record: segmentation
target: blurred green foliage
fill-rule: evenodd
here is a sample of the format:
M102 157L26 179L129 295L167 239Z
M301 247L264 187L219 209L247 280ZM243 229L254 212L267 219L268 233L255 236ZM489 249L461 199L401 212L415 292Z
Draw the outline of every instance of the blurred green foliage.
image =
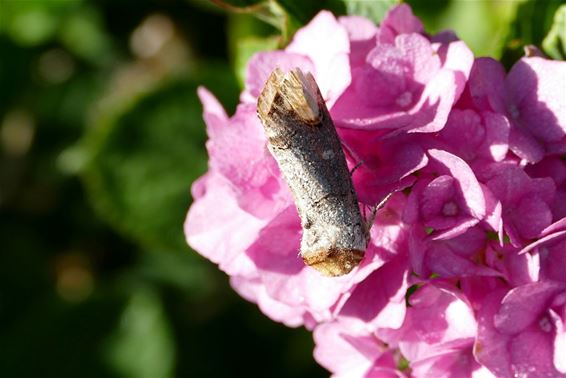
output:
M368 1L346 0L303 1L277 0L137 0L0 0L0 236L3 243L0 255L0 375L8 377L252 377L325 376L325 372L313 362L311 334L302 329L290 330L265 318L253 304L247 303L230 290L227 277L185 245L182 224L191 200L189 190L191 183L206 171L205 129L195 88L203 84L217 96L230 114L234 111L244 79L246 61L257 51L284 47L296 30L324 7L340 14L361 14L378 22L393 0ZM543 45L544 51L554 58L564 58L565 45L564 6L558 10L561 1L428 1L410 0L416 14L423 19L429 33L452 27L478 54L501 57L508 68L521 54L523 44Z
M562 60L566 59L566 4L560 6L556 11L551 29L543 41L543 47L545 52L554 59L558 59Z
M521 0L518 5L515 14L514 21L510 24L506 47L502 54L502 58L508 67L523 55L525 45L533 45L539 47L543 46L545 54L550 54L546 46L542 44L545 37L551 29L555 19L555 15L560 5L566 2L563 0L546 0L542 1L530 0Z

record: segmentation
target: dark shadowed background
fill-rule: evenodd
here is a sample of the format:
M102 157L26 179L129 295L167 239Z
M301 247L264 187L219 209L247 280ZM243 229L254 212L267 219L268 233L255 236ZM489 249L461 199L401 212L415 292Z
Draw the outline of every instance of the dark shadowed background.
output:
M210 2L197 0L0 0L0 376L5 377L286 377L322 377L328 374L312 360L312 335L303 329L289 329L267 319L256 307L233 293L224 274L185 245L181 226L191 201L189 189L192 182L206 171L205 129L195 89L201 84L209 88L232 114L241 91L245 61L256 51L280 47L321 8L329 8L337 14L362 14L379 21L392 0L374 1L339 0L307 1L277 0L231 0ZM424 20L428 33L453 27L477 54L502 58L507 68L522 54L523 44L544 44L545 53L563 60L566 49L566 9L554 16L562 1L448 1L412 1L414 12Z

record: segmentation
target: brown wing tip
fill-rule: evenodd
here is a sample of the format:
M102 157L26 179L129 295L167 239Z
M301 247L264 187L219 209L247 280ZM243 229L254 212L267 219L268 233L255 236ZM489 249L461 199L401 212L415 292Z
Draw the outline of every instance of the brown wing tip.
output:
M306 76L298 67L285 74L277 67L269 77L258 99L258 112L261 118L267 119L277 94L283 99L283 106L292 111L305 122L310 123L316 123L320 118L320 108L318 102L318 87L313 77L309 72Z
M266 119L271 108L274 100L279 90L284 75L282 71L278 68L274 69L265 84L258 98L257 109L259 114L261 118Z
M304 262L324 275L333 277L347 274L353 270L360 263L364 256L364 252L359 250L347 249L331 249L329 250L321 250L309 253L308 256L303 256Z

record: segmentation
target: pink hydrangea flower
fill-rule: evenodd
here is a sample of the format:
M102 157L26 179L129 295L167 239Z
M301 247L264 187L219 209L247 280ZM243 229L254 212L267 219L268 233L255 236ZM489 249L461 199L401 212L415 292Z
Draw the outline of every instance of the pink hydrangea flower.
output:
M519 157L531 163L537 162L543 159L545 155L555 155L566 152L566 105L564 101L564 89L566 85L566 75L563 62L558 62L538 57L522 58L515 64L507 76L501 64L492 59L485 58L476 60L470 78L469 89L467 95L463 96L473 102L479 109L495 111L506 116L512 124L509 137L510 148Z
M556 62L538 57L523 58L513 66L506 79L506 93L505 100L508 112L513 123L516 127L512 129L511 142L516 153L530 162L540 161L545 154L560 154L566 152L566 104L564 100L564 88L566 88L566 76L562 62Z
M405 4L401 4L398 6L394 7L389 10L379 26L378 41L382 43L394 43L395 37L401 34L412 34L410 33L424 34L424 28L422 22L414 16L410 7Z
M185 223L187 243L229 275L232 287L243 297L255 303L267 316L290 327L303 326L314 332L316 360L336 377L566 377L566 164L562 156L566 151L566 62L555 62L540 57L522 58L507 74L500 63L490 58L474 59L469 49L450 31L429 37L407 4L393 6L379 26L357 15L337 18L325 10L299 31L284 50L259 53L250 60L240 106L229 117L212 94L200 87L208 136L209 169L192 187L193 202ZM302 229L291 193L267 147L266 137L256 114L256 100L270 72L277 67L287 70L297 67L314 75L337 127L362 212L394 193L375 217L364 259L350 274L334 278L324 277L304 264L298 254Z
M518 286L538 281L540 276L540 260L539 256L535 254L523 253L518 249L510 245L501 246L498 242L491 242L486 249L485 258L486 264L502 274L509 286Z
M546 228L541 232L541 237L518 252L518 254L528 259L532 259L536 261L536 278L540 278L540 280L549 280L562 281L566 282L566 274L564 274L564 268L566 261L566 253L564 252L566 247L566 218L563 218Z
M479 372L483 370L483 376L492 376L475 359L473 355L473 346L477 330L477 323L473 309L465 297L451 286L439 282L435 285L425 284L409 297L410 306L402 326L396 330L381 329L377 334L391 344L398 347L401 352L410 362L410 366L413 374L419 377L467 377L480 376Z
M397 369L399 361L399 354L389 348L386 344L371 333L365 332L354 333L346 326L337 321L320 324L314 331L313 335L316 345L314 352L315 359L323 366L333 372L332 378L349 377L369 377L397 378L406 376Z
M566 350L564 325L566 321L566 284L562 282L548 281L540 281L516 287L508 292L496 291L487 297L479 313L479 330L474 348L478 361L491 370L498 377L537 376L566 377Z
M457 100L463 90L473 62L473 56L463 42L455 41L448 43L434 43L422 34L422 25L412 14L408 5L402 5L388 12L377 34L376 43L367 53L364 64L352 67L352 82L330 111L338 126L367 130L385 130L397 132L407 131L414 132L434 132L442 129L452 106Z
M255 104L260 93L270 73L277 67L286 71L297 67L306 72L312 73L315 78L323 96L329 108L350 84L351 78L349 59L350 45L346 28L328 11L322 11L306 26L297 32L292 41L284 51L275 51L256 54L248 64L246 79L246 87L241 97L241 101Z
M413 185L415 181L415 173L428 164L429 159L418 137L414 135L401 135L383 139L379 133L375 134L363 131L347 129L340 129L339 133L345 146L349 146L346 150L351 167L358 166L352 177L360 201L370 206L381 201L387 194L400 191Z
M502 217L504 230L509 237L512 244L518 247L539 236L542 230L553 222L550 206L554 200L555 190L554 182L549 178L531 178L518 166L511 164L494 164L487 167L483 173L487 186L501 202L503 207Z
M470 167L461 158L441 150L432 149L427 152L431 159L431 163L428 168L427 177L422 177L415 186L409 197L405 213L404 220L411 225L419 223L423 226L431 229L434 234L434 239L443 239L458 236L481 221L486 214L486 203L482 188Z
M566 162L557 157L548 157L536 164L527 166L525 170L530 177L537 178L551 178L554 182L556 189L554 200L551 205L551 210L553 214L553 218L557 220L566 217Z
M424 230L413 230L410 239L410 260L413 271L421 277L428 277L435 275L445 278L475 276L497 276L502 275L500 271L479 263L485 260L485 250L487 243L487 237L485 229L479 225L466 230L463 234L444 240L435 240L425 233Z
M451 111L445 126L435 138L435 141L430 141L431 144L438 143L440 149L450 152L466 161L470 166L477 165L481 166L491 162L501 162L506 158L508 151L508 142L510 126L508 119L504 116L500 114L488 111L479 112L473 109L455 109Z

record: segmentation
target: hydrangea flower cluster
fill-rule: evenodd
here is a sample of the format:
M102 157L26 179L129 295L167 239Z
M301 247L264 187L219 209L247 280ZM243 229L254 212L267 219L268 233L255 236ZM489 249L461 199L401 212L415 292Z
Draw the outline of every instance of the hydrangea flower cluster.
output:
M184 227L189 244L230 276L233 288L245 298L256 303L268 317L292 327L303 326L314 332L314 358L337 377L566 377L566 63L538 57L523 57L507 73L499 62L489 58L475 58L465 43L449 32L429 36L406 4L392 8L378 27L364 17L336 17L324 10L297 34L285 50L259 53L250 60L243 94L235 115L229 117L215 98L205 88L199 88L208 134L209 171L191 187L194 200ZM278 66L285 71L297 67L314 75L335 123L351 168L363 162L351 175L362 207L371 207L390 193L395 193L379 213L371 230L371 241L362 263L347 276L326 278L304 264L298 254L301 235L300 221L291 194L266 146L267 141L256 113L256 100L270 72Z

